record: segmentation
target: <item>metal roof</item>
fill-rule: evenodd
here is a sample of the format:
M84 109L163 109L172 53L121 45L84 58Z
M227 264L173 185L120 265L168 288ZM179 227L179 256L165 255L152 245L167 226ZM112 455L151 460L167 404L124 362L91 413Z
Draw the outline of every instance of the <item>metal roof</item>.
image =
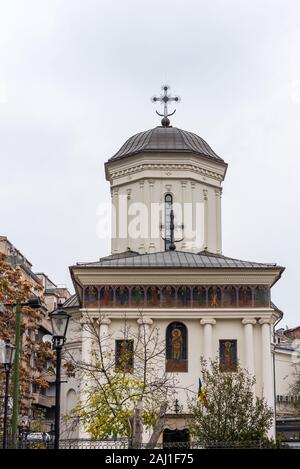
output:
M141 132L129 138L115 155L108 160L113 161L142 152L155 152L159 151L168 152L185 152L197 154L203 156L222 162L224 162L201 137L193 133L174 127L158 127Z
M68 308L80 306L79 305L78 299L76 294L74 294L71 296L63 303L62 308Z
M276 264L245 261L203 251L197 254L189 252L179 251L166 251L147 254L139 254L131 252L130 257L127 252L121 254L113 255L103 258L96 262L86 263L77 263L77 266L95 268L95 267L108 268L195 268L259 268L263 269L268 268L280 268Z

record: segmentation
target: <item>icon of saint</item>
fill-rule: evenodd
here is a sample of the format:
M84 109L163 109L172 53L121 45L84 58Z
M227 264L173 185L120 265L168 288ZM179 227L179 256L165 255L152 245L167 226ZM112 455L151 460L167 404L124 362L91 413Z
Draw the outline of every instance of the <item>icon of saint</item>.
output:
M180 360L182 355L182 350L183 340L182 335L180 329L176 328L175 327L172 331L172 340L171 338L172 344L172 359L176 360Z

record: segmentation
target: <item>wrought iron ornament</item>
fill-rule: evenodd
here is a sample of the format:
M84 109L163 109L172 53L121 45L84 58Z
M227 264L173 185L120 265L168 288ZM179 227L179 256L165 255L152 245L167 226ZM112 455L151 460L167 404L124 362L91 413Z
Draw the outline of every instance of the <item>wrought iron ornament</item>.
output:
M173 115L176 111L176 108L172 113L168 113L168 103L171 102L179 102L181 97L177 96L172 97L168 90L170 90L170 86L166 85L163 85L162 88L163 93L158 97L154 96L151 101L155 103L157 102L161 102L159 103L164 104L164 112L163 114L159 113L156 109L156 113L164 118L161 121L162 126L167 128L170 124L170 122L169 117Z

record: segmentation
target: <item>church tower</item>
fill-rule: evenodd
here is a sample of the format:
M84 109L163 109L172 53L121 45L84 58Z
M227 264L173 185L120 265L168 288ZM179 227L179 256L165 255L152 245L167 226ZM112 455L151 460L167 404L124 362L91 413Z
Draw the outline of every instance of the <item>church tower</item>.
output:
M112 233L111 248L112 254L120 253L129 249L141 254L168 250L170 243L170 212L173 207L175 221L174 237L178 250L192 252L207 251L218 254L222 253L221 226L221 204L222 184L228 166L199 135L171 126L167 107L160 126L137 134L129 138L114 156L109 159L105 165L106 178L110 183L112 199ZM167 87L163 87L163 93L160 98L154 98L155 101L162 100L166 108L169 101L177 99L171 97Z
M281 319L282 313L271 300L271 288L280 278L284 268L272 263L261 263L227 257L222 253L221 232L221 193L227 165L202 138L190 132L171 126L167 106L170 101L177 102L178 98L171 96L168 87L163 87L162 94L153 100L164 105L162 125L130 137L120 149L105 165L105 172L111 188L113 217L111 254L89 263L78 263L69 268L76 293L62 306L71 313L71 325L66 347L79 356L81 363L91 364L94 344L104 340L114 369L118 369L123 349L131 356L122 372L137 373L134 351L137 339L144 332L148 338L153 331L158 331L159 339L164 345L157 372L178 378L179 386L173 401L168 402L168 412L161 438L162 443L172 430L187 432L188 411L186 389L197 391L197 384L201 375L201 359L218 360L223 372L236 372L239 365L256 378L254 393L258 396L264 397L274 412L273 424L269 434L275 436L275 408L273 338L274 325ZM81 379L68 382L64 388L65 408L68 412L68 396L81 397L88 383ZM122 335L126 323L130 323L130 329L126 336ZM85 429L79 431L79 438L88 437ZM181 414L174 410L178 402L183 410ZM93 327L93 335L87 328L91 323ZM95 330L99 335L98 342L94 338Z

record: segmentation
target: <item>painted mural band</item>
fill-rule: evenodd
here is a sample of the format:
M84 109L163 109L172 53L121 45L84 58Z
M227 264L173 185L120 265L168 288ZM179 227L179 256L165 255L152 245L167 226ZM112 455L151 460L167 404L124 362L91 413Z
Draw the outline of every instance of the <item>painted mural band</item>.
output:
M157 286L153 285L149 286L140 285L130 286L97 286L94 285L85 287L84 291L83 306L89 308L155 308L159 307L166 308L229 308L270 307L270 288L266 285L256 285L252 286L238 285L184 286L172 286L168 285L162 286Z

